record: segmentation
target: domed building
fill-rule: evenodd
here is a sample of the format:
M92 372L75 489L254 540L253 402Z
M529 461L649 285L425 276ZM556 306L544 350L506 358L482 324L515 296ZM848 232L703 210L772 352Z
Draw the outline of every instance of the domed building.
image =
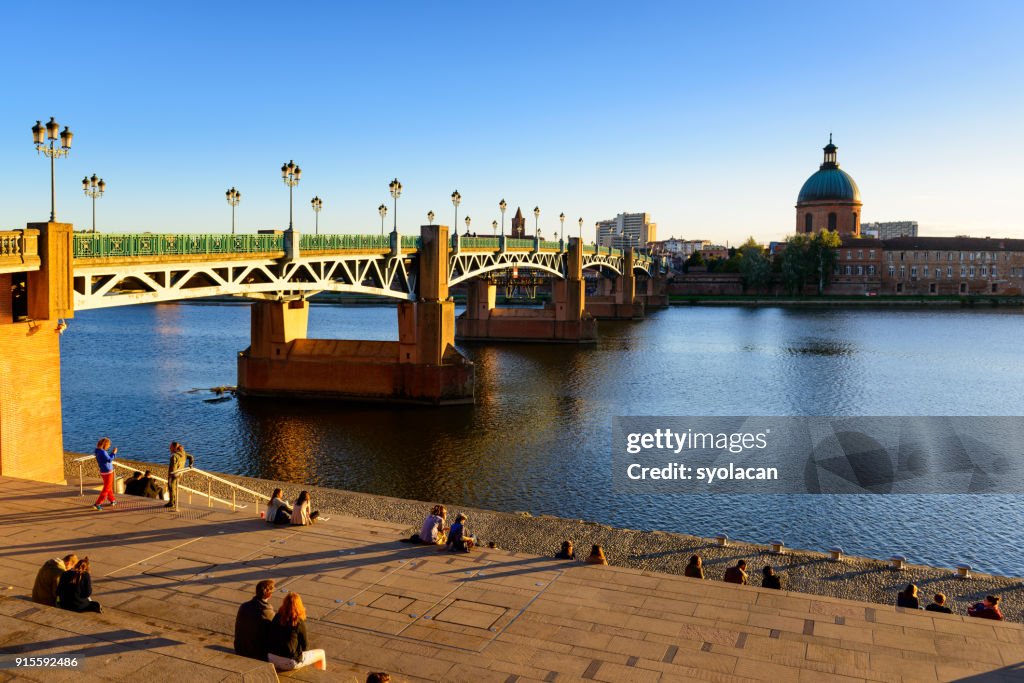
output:
M808 178L800 190L796 206L796 232L810 234L826 229L837 231L842 238L859 238L862 202L858 186L851 176L839 168L837 160L837 146L833 145L831 135L829 142L824 148L824 159L818 171Z

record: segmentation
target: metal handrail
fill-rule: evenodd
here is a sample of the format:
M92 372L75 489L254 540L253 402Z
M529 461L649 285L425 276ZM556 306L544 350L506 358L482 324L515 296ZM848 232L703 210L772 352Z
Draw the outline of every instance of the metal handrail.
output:
M191 494L207 497L208 507L212 507L213 501L231 506L232 511L248 507L247 505L237 503L236 492L240 491L252 495L258 502L265 498L265 494L247 488L202 470L192 467L186 467L172 472L179 478L190 471L206 476L208 484L208 491L204 492L179 484L179 489L189 494L191 503ZM232 500L228 501L212 495L212 483L213 479L231 487L232 493ZM79 464L80 495L84 495L84 473L82 463L95 457L90 455L78 458L72 461ZM132 471L143 471L138 468L114 461L111 465ZM166 478L150 474L153 478L166 484L170 483ZM257 510L261 507L257 504Z

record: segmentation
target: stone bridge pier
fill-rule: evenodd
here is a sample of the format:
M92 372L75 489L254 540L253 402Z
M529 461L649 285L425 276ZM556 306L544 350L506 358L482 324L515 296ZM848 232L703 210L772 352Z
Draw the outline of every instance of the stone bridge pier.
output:
M73 317L72 224L50 223L29 223L26 230L0 233L4 248L0 250L0 475L51 482L64 482L60 366L60 342L63 320ZM111 378L111 390L116 390L116 378Z
M244 396L267 396L413 403L438 405L472 403L474 396L474 365L454 347L454 303L448 295L448 228L444 226L422 226L416 301L401 301L398 307L399 341L307 339L308 303L305 299L253 303L251 318L251 345L238 357L238 392Z
M466 311L456 319L456 335L460 340L481 341L513 341L559 343L595 343L597 339L597 324L593 316L584 311L584 281L582 275L582 254L579 238L570 238L565 261L566 267L565 278L554 280L552 288L552 301L542 309L528 308L496 308L496 285L481 277L469 282Z
M625 320L639 320L644 318L645 309L643 297L638 297L636 291L636 279L633 268L635 254L631 247L623 251L622 266L622 273L615 279L601 277L598 292L586 298L586 311L598 319Z

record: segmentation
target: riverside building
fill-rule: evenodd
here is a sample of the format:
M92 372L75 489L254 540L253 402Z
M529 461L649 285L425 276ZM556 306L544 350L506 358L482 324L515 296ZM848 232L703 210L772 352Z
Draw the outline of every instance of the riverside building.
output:
M597 234L599 246L621 249L631 247L643 249L650 243L656 241L656 223L650 221L649 213L620 213L615 218L597 222Z

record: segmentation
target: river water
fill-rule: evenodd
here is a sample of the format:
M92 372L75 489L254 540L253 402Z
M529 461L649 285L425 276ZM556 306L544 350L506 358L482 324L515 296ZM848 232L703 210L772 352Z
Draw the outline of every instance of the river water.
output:
M903 553L911 562L950 566L964 561L981 570L1024 577L1024 516L1019 495L617 495L611 488L611 419L622 415L1024 415L1024 365L1020 361L1024 314L1016 310L813 310L731 307L678 307L656 312L643 322L601 322L597 348L550 345L468 345L462 349L476 364L476 404L470 407L420 408L267 400L203 403L210 393L190 393L191 389L236 384L236 354L248 345L249 311L245 305L167 305L136 306L80 312L61 341L65 449L89 453L100 435L109 435L127 457L164 462L170 440L182 441L204 469L430 501L586 519L636 529L657 529L762 542L781 537L791 547L823 550L840 544L847 553L879 558ZM395 340L398 334L393 306L312 306L308 330L311 337Z

